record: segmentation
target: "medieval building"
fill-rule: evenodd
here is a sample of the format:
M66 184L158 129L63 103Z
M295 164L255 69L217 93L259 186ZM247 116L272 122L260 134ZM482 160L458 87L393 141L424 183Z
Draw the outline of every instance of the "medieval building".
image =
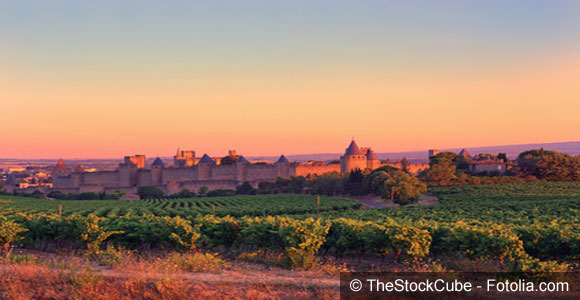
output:
M146 165L145 155L126 156L117 169L113 171L86 172L79 166L71 170L60 160L56 165L53 172L53 189L66 193L78 193L87 192L110 193L120 190L129 193L135 193L140 186L155 186L170 194L177 193L185 189L192 191L197 191L202 187L206 187L210 190L221 189L232 189L246 181L255 186L264 181L275 181L278 177L287 178L294 176L319 175L332 172L348 173L356 169L364 170L378 168L382 165L374 151L367 147L359 148L354 139L340 158L340 164L327 163L320 161L312 161L303 163L291 162L282 154L275 163L250 163L246 158L237 155L235 151L230 149L228 162L221 163L221 158L213 158L206 154L198 158L195 151L178 149L176 154L173 158L173 165L166 166L161 158L156 158L150 167Z

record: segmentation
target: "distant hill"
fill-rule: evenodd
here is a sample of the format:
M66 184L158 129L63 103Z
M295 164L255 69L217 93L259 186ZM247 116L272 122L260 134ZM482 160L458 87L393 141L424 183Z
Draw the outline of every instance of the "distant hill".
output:
M543 148L546 150L551 150L565 153L573 155L580 155L580 142L560 142L558 143L524 144L512 145L487 146L483 147L471 147L465 148L473 155L479 153L487 153L496 154L501 152L506 153L508 157L513 159L517 157L519 153L527 150ZM421 151L398 152L386 153L376 153L380 159L398 160L405 157L412 162L428 162L427 149ZM286 155L291 161L302 161L315 160L328 161L338 159L343 153L321 153L319 154L308 154ZM275 161L279 157L269 156L252 156L248 159L257 160L266 160ZM441 152L446 151L458 152L463 148L453 148L449 149L439 149Z

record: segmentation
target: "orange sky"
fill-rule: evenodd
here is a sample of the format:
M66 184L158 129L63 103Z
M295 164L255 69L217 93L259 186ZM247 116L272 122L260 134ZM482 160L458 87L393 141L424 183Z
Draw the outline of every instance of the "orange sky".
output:
M54 25L41 19L36 26L24 23L33 19L15 15L11 21L0 21L0 60L0 158L115 158L137 153L152 156L171 156L178 147L212 155L224 155L229 148L246 155L268 155L343 152L353 134L360 146L372 146L376 152L386 152L494 145L580 141L580 42L565 37L552 41L560 32L533 32L523 38L501 27L493 32L465 31L456 24L447 24L440 29L408 28L385 33L370 27L383 21L383 15L364 15L369 24L353 19L351 24L327 13L329 24L326 28L317 14L307 21L313 30L290 27L304 20L288 15L288 24L275 24L274 18L261 20L275 28L262 30L264 24L251 24L237 32L239 23L204 29L223 36L184 40L168 29L160 28L166 23L154 23L146 31L140 27L152 23L136 18L132 36L115 35L117 31L102 20L84 21L81 13L77 20ZM393 39L376 40L379 33L392 35ZM87 26L87 33L74 31L77 26ZM0 5L0 19L10 11ZM575 27L559 26L573 34ZM195 30L177 23L184 32ZM335 14L349 14L353 9L345 9ZM50 22L64 20L51 15ZM533 40L544 33L544 40ZM365 8L361 12L370 14L372 10ZM134 23L118 23L129 27Z
M221 77L219 81L204 80L203 86L188 78L158 78L149 74L134 74L132 79L122 81L122 77L67 79L63 85L56 79L29 76L24 82L0 72L0 89L9 101L3 103L3 130L0 157L119 157L125 154L172 155L176 147L219 155L231 148L250 155L265 155L330 152L342 152L353 134L361 145L371 145L379 152L392 152L419 149L580 140L580 90L578 86L580 75L580 60L573 57L543 62L500 72L429 73L408 74L404 72L382 73L378 70L349 70L348 76L328 74L288 74L283 78L261 76Z

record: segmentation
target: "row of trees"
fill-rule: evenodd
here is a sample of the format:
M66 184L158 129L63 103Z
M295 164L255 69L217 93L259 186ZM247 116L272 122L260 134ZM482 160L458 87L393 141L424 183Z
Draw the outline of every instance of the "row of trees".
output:
M515 161L510 162L507 158L504 152L497 155L485 154L479 154L474 160L490 159L507 162L511 168L504 175L493 178L483 176L475 177L470 175L466 167L471 160L451 152L442 152L430 159L430 168L419 175L421 179L431 184L441 185L458 184L467 184L485 182L491 183L496 181L500 182L513 181L511 182L534 181L576 181L580 180L580 156L572 156L568 154L540 149L526 151L521 153Z

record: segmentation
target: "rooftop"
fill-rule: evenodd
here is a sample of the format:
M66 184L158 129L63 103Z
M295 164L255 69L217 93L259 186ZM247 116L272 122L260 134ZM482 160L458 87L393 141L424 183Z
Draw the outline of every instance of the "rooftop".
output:
M55 166L54 169L54 171L64 171L68 170L67 166L66 165L62 159L59 159L59 160Z
M362 153L360 149L354 140L352 140L348 148L346 149L345 156L352 155L362 155Z
M201 159L200 159L198 163L203 163L216 164L216 163L211 157L206 154L204 154Z
M290 161L282 154L279 159L278 159L276 163L287 163Z
M164 164L162 160L158 157L154 160L154 161L151 166L164 166Z

